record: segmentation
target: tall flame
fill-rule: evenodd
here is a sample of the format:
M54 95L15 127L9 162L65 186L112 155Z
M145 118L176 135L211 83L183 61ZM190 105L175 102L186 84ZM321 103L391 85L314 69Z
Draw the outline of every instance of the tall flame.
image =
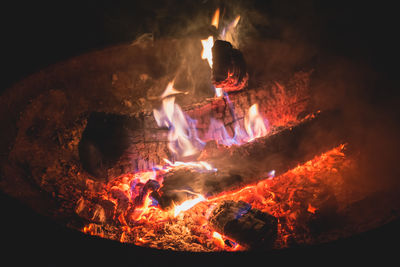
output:
M212 57L212 48L214 44L214 41L212 36L209 36L207 39L201 40L203 47L201 58L203 59L207 59L208 63L211 69L213 64Z
M237 46L236 39L237 31L236 33L235 29L238 24L240 19L240 15L238 15L227 27L223 28L223 29L220 35L220 39L230 42L233 46Z
M219 22L220 11L218 7L217 10L216 10L212 19L211 25L217 28L218 30Z
M199 148L203 145L202 141L198 139L195 127L195 121L186 116L185 115L179 105L175 104L175 98L172 94L181 93L173 88L173 82L170 82L162 95L163 100L161 109L159 110L154 109L153 114L159 127L165 127L169 128L168 137L169 143L168 147L172 153L179 157L185 157L193 155L199 152Z
M258 104L253 104L249 109L247 116L245 117L244 124L247 133L249 138L248 142L249 142L255 139L266 135L267 133L267 128L266 123L263 118L260 114L258 108Z

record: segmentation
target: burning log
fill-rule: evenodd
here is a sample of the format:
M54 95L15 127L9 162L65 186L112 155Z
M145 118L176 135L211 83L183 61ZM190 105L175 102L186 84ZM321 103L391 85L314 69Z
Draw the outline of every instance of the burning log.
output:
M331 148L343 143L344 135L343 129L339 127L340 119L340 112L327 112L318 114L315 118L307 119L297 126L286 128L240 146L224 147L205 148L200 160L207 160L215 169L201 172L187 168L183 168L167 173L162 186L159 191L161 196L159 200L160 205L165 208L185 200L189 191L209 197L225 191L232 190L251 184L268 177L268 173L272 171L279 175L296 166Z
M87 125L78 146L80 159L84 169L96 177L105 179L107 176L107 169L114 165L127 149L130 144L142 141L140 132L136 130L142 128L141 121L136 118L124 115L110 114L99 112L94 112L88 117Z
M236 202L229 200L227 200L218 205L212 212L209 222L215 230L233 239L241 244L245 244L251 248L263 249L272 247L277 235L277 219L273 216L255 209L251 209L251 205L242 201Z
M248 76L246 68L246 64L243 56L241 52L237 49L233 48L229 42L220 40L216 40L212 49L213 60L212 75L213 82L214 86L218 88L222 88L226 92L233 91L237 91L243 89L247 84Z

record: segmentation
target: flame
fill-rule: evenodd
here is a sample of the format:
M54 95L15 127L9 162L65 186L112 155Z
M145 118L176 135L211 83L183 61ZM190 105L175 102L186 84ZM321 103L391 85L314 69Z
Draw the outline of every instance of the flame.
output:
M219 144L226 145L224 146L240 145L246 142L250 142L257 138L265 136L268 134L268 120L263 118L259 112L257 104L253 104L249 109L244 119L244 130L240 125L237 118L236 118L233 106L229 108L231 108L233 116L234 123L233 128L233 138L229 133L222 121L217 120L212 118L210 120L210 125L207 133L206 134L206 140L215 140ZM230 105L231 104L228 96L225 97ZM271 176L275 175L271 173Z
M231 27L234 28L236 27L240 19L240 15L238 15L232 23Z
M314 207L309 203L308 206L307 211L311 213L315 214L315 213L317 209Z
M203 145L202 141L198 139L196 131L194 127L195 126L195 122L185 115L179 105L175 104L175 97L170 95L180 92L173 88L173 82L170 82L161 97L163 98L162 106L161 110L153 109L153 114L159 127L168 127L169 129L168 136L169 144L168 146L171 152L179 157L185 157L193 155L199 152L198 147Z
M236 39L236 34L235 29L238 24L240 19L240 15L238 15L228 26L223 29L220 35L220 39L230 42L233 46L237 46Z
M249 138L248 142L249 142L257 138L265 136L268 133L266 123L263 118L260 114L258 108L258 104L253 104L249 109L249 110L244 122L245 128Z
M218 7L217 10L216 10L212 19L211 25L217 28L218 30L219 21L220 11Z
M214 44L214 40L212 36L210 36L206 39L202 40L201 41L203 48L201 56L202 59L207 59L208 63L211 69L213 64L212 57L212 48Z
M199 194L198 193L197 197L189 200L184 201L183 203L179 205L174 207L174 217L178 216L180 213L186 211L190 209L197 204L206 200L204 196Z
M215 91L216 97L222 97L223 96L223 92L222 88L215 88Z
M225 243L221 234L217 232L214 231L212 235L212 236L215 240L216 245L222 248L225 246Z
M166 98L167 97L172 95L184 93L182 94L188 94L188 92L184 92L177 90L173 87L174 85L174 80L170 82L169 82L165 90L161 96L159 97L162 99Z
M236 251L240 249L240 245L236 242L231 240L219 233L215 231L212 234L213 239L216 246L221 248L222 249L230 251Z
M164 160L168 165L172 167L171 169L178 167L189 167L195 169L196 169L199 171L203 170L210 171L217 171L217 169L213 168L210 164L204 161L188 162L184 162L178 161L172 162L167 159L164 159ZM167 169L168 170L169 170L168 166Z

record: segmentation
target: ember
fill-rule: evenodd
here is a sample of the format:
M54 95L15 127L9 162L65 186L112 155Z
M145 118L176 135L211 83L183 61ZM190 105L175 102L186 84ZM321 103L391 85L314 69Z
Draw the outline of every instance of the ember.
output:
M322 237L311 233L313 222L321 214L326 213L331 204L322 199L323 194L329 194L334 198L342 198L347 196L340 195L343 189L338 188L336 193L325 191L326 186L331 183L339 184L343 182L344 176L347 169L351 168L352 163L351 159L346 158L344 153L345 145L341 145L297 167L278 177L261 181L235 191L225 192L215 197L207 198L200 196L191 199L182 206L170 211L164 211L158 208L152 207L143 212L140 219L126 221L127 225L123 227L117 225L126 225L117 221L113 231L109 232L106 225L92 223L86 226L82 231L95 235L98 235L113 239L118 237L114 235L116 229L120 229L120 236L124 241L139 245L166 249L200 251L227 250L227 251L248 249L247 243L237 242L234 237L224 236L208 222L212 212L217 206L225 201L241 201L262 212L273 215L277 220L277 230L276 239L272 245L275 249L290 246L293 242L310 244L315 242ZM133 175L125 175L116 179L110 186L123 187L141 176L141 173ZM248 212L248 208L238 210L235 219L239 218ZM185 192L189 195L193 196L192 192ZM242 232L233 232L234 236ZM339 173L336 168L341 169Z
M125 174L109 182L100 192L89 192L89 199L79 199L76 213L92 222L82 230L86 233L105 236L107 231L95 223L104 223L120 232L119 241L151 247L199 251L253 249L264 249L287 246L290 240L297 242L308 242L306 233L311 232L312 221L331 215L330 210L335 211L335 197L328 189L327 197L321 196L321 201L314 201L312 196L319 195L313 186L304 194L296 192L308 182L297 179L308 167L308 163L291 170L293 163L299 164L335 145L342 139L340 135L327 134L312 154L301 147L297 136L308 136L312 139L315 133L330 132L334 124L326 127L332 121L329 113L316 117L312 114L302 120L297 119L298 115L289 112L290 116L296 115L297 125L288 127L283 130L272 126L260 111L259 103L252 103L247 110L239 115L228 92L242 90L247 84L247 74L243 57L240 51L233 48L235 29L239 21L240 16L222 30L218 40L214 41L213 35L202 41L203 49L200 57L207 60L211 69L216 95L224 100L230 116L233 130L229 133L224 123L206 113L202 114L209 120L208 130L199 135L196 120L188 115L175 101L177 95L185 93L174 88L175 81L170 82L161 96L161 108L152 110L158 127L168 128L168 146L172 157L148 170ZM341 152L343 145L309 161L316 163L326 160L326 155L341 155L340 163L344 164L346 160ZM212 18L212 25L218 29L219 23L219 9ZM285 91L281 85L276 83L277 90ZM241 161L244 166L231 166ZM259 166L250 165L256 159ZM107 207L100 202L113 203ZM276 170L281 175L275 178ZM289 177L301 169L299 174ZM314 169L313 176L320 170Z
M235 14L228 20L218 8L211 21L212 30L171 44L178 52L171 53L167 43L154 43L159 52L153 57L155 47L134 43L130 48L135 57L146 52L146 62L164 62L158 71L141 71L136 76L117 72L107 76L111 85L106 85L109 94L117 94L108 105L97 104L97 100L81 100L92 102L90 108L82 107L68 118L67 106L53 122L53 112L71 96L55 89L33 101L22 115L18 135L9 157L15 166L32 176L39 187L50 193L63 204L61 214L70 212L71 227L78 228L84 233L151 248L192 251L229 251L285 248L303 244L312 244L334 240L351 234L354 229L344 227L347 207L362 198L346 184L357 159L342 124L342 110L324 109L314 103L310 96L310 79L313 70L302 69L277 78L263 73L257 76L254 67L259 59L250 57L251 49L238 43L239 30L247 20ZM46 124L48 135L39 136L36 129ZM175 54L166 60L157 60L165 55ZM125 80L136 79L126 85ZM47 120L39 119L45 113ZM68 127L59 126L65 121ZM124 66L131 65L127 59Z

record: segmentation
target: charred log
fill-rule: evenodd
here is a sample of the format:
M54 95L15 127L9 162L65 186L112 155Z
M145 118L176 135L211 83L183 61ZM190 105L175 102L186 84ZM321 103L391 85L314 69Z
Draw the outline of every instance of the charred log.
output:
M273 245L277 235L277 219L273 216L255 209L251 209L251 205L242 201L236 202L229 200L227 200L218 205L212 212L209 222L215 230L233 239L241 244L244 244L252 248L262 249L269 248Z
M78 146L80 158L83 168L95 177L100 178L107 178L107 169L114 165L130 145L135 142L135 139L139 139L136 141L141 141L140 136L135 136L138 132L134 130L142 128L141 121L136 118L122 115L110 114L95 112L89 116L86 128L85 128Z
M182 169L168 173L164 178L163 187L159 189L161 197L159 203L164 208L171 206L173 202L178 203L185 199L183 191L190 191L207 196L215 195L224 191L236 189L267 178L270 171L274 170L276 175L281 174L294 167L309 160L318 155L344 142L344 130L340 127L340 112L327 112L318 115L313 119L308 119L296 126L284 129L240 146L206 148L203 152L202 158L212 165L218 171L209 171L199 172L194 170Z
M247 82L247 73L246 64L243 56L241 52L237 49L233 48L231 44L228 41L216 40L212 49L213 59L212 77L214 86L224 89L227 92L240 90L244 88Z

